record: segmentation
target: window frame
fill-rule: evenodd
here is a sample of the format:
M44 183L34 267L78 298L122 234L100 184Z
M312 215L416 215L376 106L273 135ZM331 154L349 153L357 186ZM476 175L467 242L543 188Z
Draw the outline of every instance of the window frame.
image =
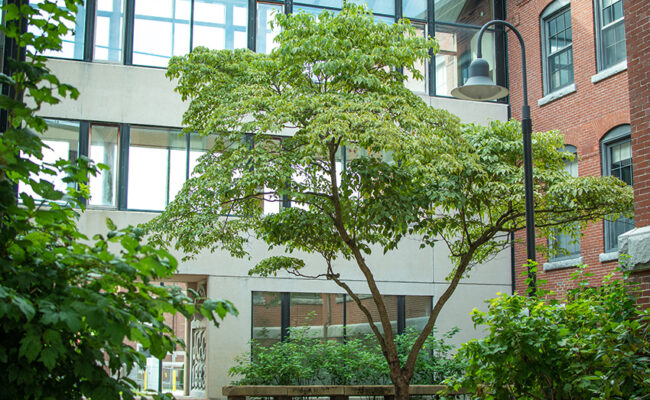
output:
M561 49L552 54L549 53L549 33L547 29L547 25L552 19L557 17L561 14L568 12L571 18L571 5L570 0L556 0L546 7L540 16L540 34L541 48L543 87L543 92L545 96L562 90L570 86L575 83L573 53L573 41L571 38L571 44L567 45ZM555 88L551 88L551 75L550 66L551 56L557 55L566 51L571 51L571 80L566 84Z
M631 142L631 128L629 124L624 124L615 127L606 133L601 140L601 158L602 176L611 176L611 160L610 149L614 146L627 142ZM620 232L615 239L607 232L612 230L611 224L616 223L606 218L603 223L603 232L604 252L607 253L618 251L618 236L625 232ZM632 186L634 181L634 173L632 164L634 155L630 154L630 164L631 172L630 177ZM632 225L631 230L634 226L634 219L629 219L622 217L618 220L629 221Z
M593 7L594 5L594 26L597 68L597 73L613 67L627 60L627 54L623 59L616 61L609 66L606 62L606 53L604 47L604 42L603 38L605 29L613 28L618 24L622 24L625 33L625 25L624 12L622 13L622 17L606 25L603 25L602 20L602 8L603 0L594 0ZM622 8L624 5L622 0L620 0Z

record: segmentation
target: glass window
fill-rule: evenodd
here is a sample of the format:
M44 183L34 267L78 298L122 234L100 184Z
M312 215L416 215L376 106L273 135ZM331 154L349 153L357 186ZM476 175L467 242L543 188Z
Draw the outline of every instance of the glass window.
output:
M342 8L343 4L343 0L300 0L294 2L294 5L299 4L310 5L320 7L325 7L338 8L338 9Z
M94 59L102 61L122 62L122 40L123 26L124 0L97 0L97 5L95 26Z
M272 42L280 31L279 27L271 28L271 23L277 13L282 13L283 9L281 5L262 3L258 3L257 8L257 24L256 51L259 53L264 53L268 54L277 47L277 43Z
M359 4L364 5L374 13L380 14L393 15L395 14L395 1L379 0L348 0L352 3L356 3Z
M418 61L415 65L416 69L421 73L424 78L423 80L417 80L413 78L413 74L408 70L404 70L405 76L406 74L405 86L414 92L426 92L427 86L426 84L427 80L427 63L422 61ZM416 30L416 35L422 37L426 37L426 26L423 24L413 24Z
M609 132L604 138L602 142L603 169L604 175L611 175L620 179L629 185L633 185L632 154L629 125L624 125L616 128ZM634 220L622 217L614 221L610 220L605 220L604 226L605 252L609 252L618 251L618 236L634 228Z
M192 34L192 48L203 46L212 49L235 49L247 47L247 8L248 2L245 0L194 0L194 18Z
M204 154L214 149L215 143L215 136L203 136L194 134L190 136L189 163L189 173L191 177L195 175L194 171L199 162L199 158Z
M290 293L290 327L306 327L311 337L320 338L324 340L343 340L344 333L343 328L344 324L343 317L343 295L314 293Z
M436 29L436 36L440 45L440 50L435 57L436 85L435 94L445 96L451 96L451 90L464 84L469 77L469 67L472 60L476 58L477 53L478 29L473 29L437 24ZM490 68L490 76L494 81L496 60L495 53L495 41L493 32L487 30L482 37L482 57L488 61Z
M599 44L599 69L605 69L625 60L626 56L625 31L623 9L623 0L596 0L597 37L597 41Z
M152 210L163 210L181 188L186 178L187 154L186 137L179 137L179 131L170 129L154 128L131 127L130 134L127 207L131 209Z
M61 50L59 51L47 50L41 54L45 56L73 59L83 59L84 55L85 18L86 12L84 5L78 5L78 10L74 22L64 19L63 24L70 30L62 37ZM42 30L33 25L29 25L28 30L36 35L42 35ZM40 14L44 22L48 20L49 13L39 9ZM57 5L62 9L66 9L64 1L58 0ZM30 5L36 5L43 2L43 0L30 0Z
M347 296L346 299L347 303L346 318L346 335L351 338L356 337L361 337L372 333L367 318L351 297ZM383 298L392 327L395 332L397 331L397 296L383 296ZM376 325L382 333L384 328L381 328L380 317L373 299L371 295L359 295L361 302L369 311Z
M435 17L436 21L453 22L481 26L492 19L493 13L493 0L435 0L434 6L435 10Z
M427 18L427 0L402 0L403 14L404 17L408 18L424 20Z
M60 159L72 161L78 159L79 139L79 122L73 121L46 120L47 125L47 129L42 136L42 141L44 145L42 149L42 161L30 156L30 160L39 164L53 164ZM31 178L38 181L48 181L52 183L55 190L65 192L68 186L63 180L66 174L62 171L58 171L57 175L43 174L43 173ZM20 193L25 193L36 199L41 199L41 197L35 194L30 187L21 184L18 189Z
M556 230L555 235L549 239L550 254L549 261L554 262L579 257L581 252L579 224L572 224L568 227L566 232L562 232ZM564 151L573 154L573 159L565 159L565 171L573 177L578 177L578 167L577 150L575 146L566 145Z
M90 143L89 156L94 162L104 164L108 166L109 170L101 170L98 175L90 178L90 205L115 207L117 195L118 162L119 146L119 128L115 126L92 125L90 128Z
M405 326L413 328L418 331L421 331L424 327L431 313L432 303L432 298L429 296L405 296Z
M549 6L542 16L543 48L545 74L544 72L545 92L550 93L574 83L573 68L572 37L571 16L570 7L564 7L554 12L557 2Z
M252 324L253 326L252 339L264 346L269 346L281 340L281 293L275 292L253 292L252 295L253 308L252 313Z
M190 28L191 0L136 0L135 5L134 35L133 44L133 64L157 66L167 66L169 59L173 56L188 54L190 47Z

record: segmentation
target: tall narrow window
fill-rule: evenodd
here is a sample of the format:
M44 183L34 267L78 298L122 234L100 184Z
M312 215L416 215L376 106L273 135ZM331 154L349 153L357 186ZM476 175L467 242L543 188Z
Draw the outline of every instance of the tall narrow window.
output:
M629 125L622 125L610 131L602 140L602 150L603 174L615 176L629 185L633 185L632 154ZM634 220L629 218L621 217L614 221L610 220L605 220L604 227L605 252L614 252L618 250L618 236L634 228Z
M595 0L596 36L598 47L598 61L599 70L605 69L613 66L625 60L626 55L625 31L623 9L623 0Z
M93 124L90 129L90 144L89 155L92 160L97 163L101 163L109 167L107 170L102 170L95 176L90 178L90 205L99 206L116 207L118 166L119 141L119 128L116 126L97 125Z
M261 3L257 3L257 22L256 51L259 53L264 53L269 54L273 49L277 47L277 43L274 43L274 39L280 31L278 26L271 27L271 23L276 15L282 12L283 9L281 5L277 4Z
M580 256L581 250L579 232L580 224L572 224L565 228L564 232L560 231L559 229L555 231L555 235L549 239L550 254L549 261L553 262L566 260L576 258ZM577 151L576 146L566 145L564 151L572 154L574 158L567 158L565 161L565 171L570 175L574 177L578 177L578 168Z
M573 67L572 36L571 17L569 1L565 0L557 0L546 8L542 15L541 23L543 60L544 78L545 93L550 93L570 85L574 82Z
M131 127L130 135L127 208L131 209L150 210L163 210L181 188L186 178L187 156L187 143L185 137L180 137L177 130L158 128Z
M124 20L124 0L97 0L95 27L94 60L117 62L122 62L122 43Z
M192 48L200 46L219 50L226 49L247 48L247 11L248 3L244 0L194 0L194 17L192 34L193 38Z

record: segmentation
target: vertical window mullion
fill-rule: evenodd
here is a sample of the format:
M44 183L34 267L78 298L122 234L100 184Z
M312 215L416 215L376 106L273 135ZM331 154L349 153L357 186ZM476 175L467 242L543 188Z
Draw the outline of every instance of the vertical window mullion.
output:
M406 324L406 316L405 295L398 295L396 300L397 300L397 334L403 334L405 330Z
M190 11L190 25L189 29L190 29L189 35L189 39L190 43L189 44L189 49L191 53L193 49L193 42L194 22L195 1L196 0L191 0Z
M119 131L119 152L118 163L119 167L118 184L118 210L126 210L127 206L128 192L127 194L128 186L129 156L130 136L130 126L127 124L120 124Z
M247 44L248 48L252 51L256 51L256 46L257 24L257 0L248 0L248 13Z
M285 14L289 14L293 13L293 0L285 0Z
M436 95L436 61L434 52L431 49L429 52L429 65L428 72L429 70L428 82L429 88L428 93L431 97ZM435 13L434 0L427 0L427 26L428 30L427 34L430 38L435 36Z
M135 7L135 0L126 0L124 18L124 22L125 26L124 31L124 42L123 57L125 65L132 65L133 61L133 43L134 29Z
M285 341L288 337L289 333L290 319L290 292L282 292L281 295L281 341Z
M93 60L94 38L95 29L96 7L96 0L86 0L86 16L84 38L84 52L83 61L89 62Z

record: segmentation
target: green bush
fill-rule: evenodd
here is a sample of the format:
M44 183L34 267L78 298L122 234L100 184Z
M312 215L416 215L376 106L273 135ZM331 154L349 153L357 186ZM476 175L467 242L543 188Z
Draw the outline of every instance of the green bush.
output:
M245 385L299 385L322 384L344 385L367 384L391 384L388 366L374 337L370 335L341 342L333 340L324 341L311 335L307 327L291 328L289 340L265 347L253 340L251 352L240 355L236 360L236 365L230 369L230 376L242 377L232 384ZM415 373L411 384L437 384L447 377L458 374L461 369L461 362L450 357L452 346L445 342L458 331L453 330L437 338L432 334L427 340L417 360ZM396 341L400 358L404 361L417 336L417 331L408 328L405 333L397 336Z
M650 348L649 333L650 313L639 309L635 303L633 286L610 276L605 279L602 286L590 287L586 280L582 280L576 289L570 290L562 302L555 300L545 301L537 297L512 296L503 294L490 301L489 311L485 313L475 310L472 315L475 325L486 325L490 333L484 339L471 341L462 346L456 356L467 363L465 375L449 382L477 393L479 399L650 399ZM582 269L572 279L585 278Z

